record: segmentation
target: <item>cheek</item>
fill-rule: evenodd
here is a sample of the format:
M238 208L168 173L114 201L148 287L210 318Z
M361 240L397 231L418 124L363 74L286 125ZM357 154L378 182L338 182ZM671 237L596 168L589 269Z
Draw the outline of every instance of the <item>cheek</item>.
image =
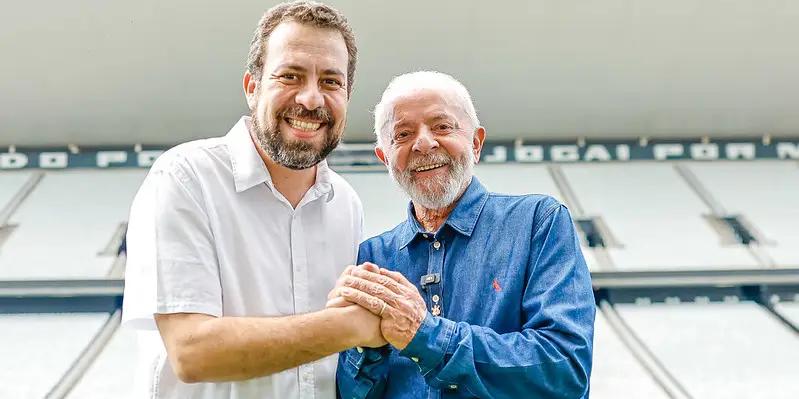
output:
M334 117L339 120L344 120L346 116L347 106L348 102L347 101L346 95L332 94L328 96L326 102L327 106L330 110Z
M393 164L397 170L405 170L408 164L408 151L402 150L404 149L399 149L393 156Z

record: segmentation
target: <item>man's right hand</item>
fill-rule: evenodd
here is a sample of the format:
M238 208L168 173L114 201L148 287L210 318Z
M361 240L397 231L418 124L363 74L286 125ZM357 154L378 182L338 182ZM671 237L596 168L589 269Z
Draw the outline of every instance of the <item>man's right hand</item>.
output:
M358 305L354 304L340 308L343 315L348 321L348 325L351 326L350 333L353 338L353 346L357 346L375 348L385 346L387 342L382 335L380 325L382 319L371 312Z
M350 265L345 269L328 295L328 301L325 308L340 308L343 314L349 321L348 325L352 327L351 332L355 342L353 346L372 347L380 347L386 345L387 341L383 338L380 327L381 318L360 306L348 301L337 295L338 289L344 286L344 282L348 276L352 275L353 270L361 266Z

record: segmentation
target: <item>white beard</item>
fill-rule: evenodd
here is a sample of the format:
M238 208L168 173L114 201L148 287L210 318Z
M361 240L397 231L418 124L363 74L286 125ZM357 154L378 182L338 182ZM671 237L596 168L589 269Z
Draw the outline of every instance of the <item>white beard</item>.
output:
M446 158L451 167L448 174L414 181L410 166L403 171L396 170L393 166L389 165L389 173L394 180L410 198L414 204L429 209L444 209L456 201L471 180L474 166L474 154L470 151L466 151L464 156L459 159L453 159L446 155L439 155L437 159Z

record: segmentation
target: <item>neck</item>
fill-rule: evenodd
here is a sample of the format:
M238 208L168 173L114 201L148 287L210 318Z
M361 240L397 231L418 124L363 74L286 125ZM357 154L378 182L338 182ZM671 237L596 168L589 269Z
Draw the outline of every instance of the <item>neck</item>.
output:
M417 220L427 232L437 232L446 220L468 187L472 179L468 179L463 185L454 201L444 208L432 209L413 203L414 213Z
M251 138L271 177L275 189L281 193L295 209L307 191L314 185L316 177L316 166L299 170L291 169L277 163L269 157L260 145L252 132L250 132Z
M446 207L438 209L430 209L414 203L414 212L417 220L427 232L436 232L443 224L457 203L456 201Z

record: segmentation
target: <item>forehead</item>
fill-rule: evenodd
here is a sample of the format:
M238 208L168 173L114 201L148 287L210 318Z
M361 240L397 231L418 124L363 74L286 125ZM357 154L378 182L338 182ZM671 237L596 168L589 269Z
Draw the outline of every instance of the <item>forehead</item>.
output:
M459 117L461 113L454 96L446 91L430 89L418 89L399 96L393 101L393 107L394 119L398 122L405 120L427 119L426 118L442 116L453 118Z
M347 70L348 58L346 44L342 35L338 30L332 29L315 27L291 21L287 21L279 24L273 31L267 40L265 59L265 67L270 68L287 63L296 64L307 67L315 66L319 68L338 68L343 72Z

